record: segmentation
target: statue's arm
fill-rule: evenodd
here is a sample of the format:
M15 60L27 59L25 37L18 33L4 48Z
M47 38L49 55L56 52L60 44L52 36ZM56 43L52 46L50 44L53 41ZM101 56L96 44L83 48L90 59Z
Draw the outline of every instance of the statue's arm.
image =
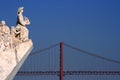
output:
M23 17L23 15L21 14L18 15L20 23L25 26L25 25L29 25L30 23L29 19L27 17Z
M21 13L20 15L19 13L18 18L19 16L19 22L23 25L25 26L26 24L25 20L24 22L24 18Z

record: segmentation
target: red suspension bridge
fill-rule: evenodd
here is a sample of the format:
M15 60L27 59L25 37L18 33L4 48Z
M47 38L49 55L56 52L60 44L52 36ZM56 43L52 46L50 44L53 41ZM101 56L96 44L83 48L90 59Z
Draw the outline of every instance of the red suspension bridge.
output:
M26 61L20 70L17 74L15 78L17 80L19 80L16 78L24 76L24 77L25 78L21 80L27 79L25 77L27 76L31 77L31 76L35 77L33 79L31 78L27 80L39 80L39 78L37 78L35 79L36 76L49 76L49 78L47 79L46 80L78 80L76 79L80 80L80 76L95 76L97 78L96 76L100 76L103 77L108 76L112 78L111 80L113 80L113 76L114 78L114 80L119 80L120 78L120 61L115 60L98 55L97 54L86 51L72 46L62 42L59 43L54 45L52 45L46 48L42 49L39 50L31 53ZM66 78L66 76L77 76L77 78ZM52 78L50 79L51 76L57 76L56 78ZM44 79L40 78L43 80L44 80L46 79L42 78Z

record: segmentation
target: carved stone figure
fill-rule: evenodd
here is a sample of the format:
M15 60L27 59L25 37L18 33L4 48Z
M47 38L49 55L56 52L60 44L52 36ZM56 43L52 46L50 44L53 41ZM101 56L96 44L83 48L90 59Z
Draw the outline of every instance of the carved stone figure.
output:
M23 63L28 56L32 49L33 45L32 40L28 38L28 34L29 32L27 28L25 27L30 24L30 22L28 18L27 17L23 17L23 7L20 7L17 12L17 25L14 27L13 25L10 31L9 27L6 24L6 22L2 20L0 23L0 80L13 80L14 77L17 72L20 68Z
M11 48L14 48L21 43L29 40L28 36L29 32L29 30L25 27L30 24L30 22L28 18L27 17L23 17L23 9L25 8L21 7L19 9L18 7L17 16L17 23L16 27L12 26L11 31L10 30L8 26L7 26L5 21L3 19L0 23L0 52L3 51L5 51Z
M18 9L17 16L17 25L15 31L15 37L16 37L22 41L27 41L29 39L28 36L29 32L27 28L26 29L26 25L29 25L30 23L29 19L27 17L23 17L23 9L25 8L21 7Z
M5 35L10 35L10 30L8 26L7 26L5 21L1 21L0 28L0 34L2 35L7 34Z
M5 50L10 48L12 42L10 34L10 30L8 26L6 25L5 21L1 21L0 26L0 51L5 51Z
M30 24L30 22L28 18L27 17L23 17L23 9L25 8L21 7L19 9L18 7L17 16L17 23L16 27L13 27L13 25L10 32L10 30L8 26L7 26L5 21L1 21L0 26L0 37L1 35L0 40L0 44L1 50L4 50L9 49L12 45L14 47L21 43L22 42L28 41L30 39L28 38L29 30L25 27ZM5 49L4 48L5 46Z

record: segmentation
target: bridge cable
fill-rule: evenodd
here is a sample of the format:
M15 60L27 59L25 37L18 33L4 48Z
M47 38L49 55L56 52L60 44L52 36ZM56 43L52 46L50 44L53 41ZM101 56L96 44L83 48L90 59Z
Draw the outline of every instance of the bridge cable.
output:
M96 57L100 59L106 60L107 61L115 63L120 64L120 61L115 60L101 56L94 53L89 52L78 48L72 46L65 43L63 43L65 46L73 49L83 53L91 56Z
M53 48L59 45L59 43L52 45L46 48L40 49L37 51L30 53L29 57L30 56L32 56L40 53L50 49L51 48Z

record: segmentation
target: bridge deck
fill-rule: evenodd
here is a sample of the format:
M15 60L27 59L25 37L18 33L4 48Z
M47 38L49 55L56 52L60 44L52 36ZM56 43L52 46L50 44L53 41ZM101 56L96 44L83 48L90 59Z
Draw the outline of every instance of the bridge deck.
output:
M67 75L120 75L120 71L65 71L63 72L65 77L66 74ZM30 75L34 76L45 75L58 75L59 77L60 71L20 71L22 72L18 72L17 75L18 76L32 76Z

